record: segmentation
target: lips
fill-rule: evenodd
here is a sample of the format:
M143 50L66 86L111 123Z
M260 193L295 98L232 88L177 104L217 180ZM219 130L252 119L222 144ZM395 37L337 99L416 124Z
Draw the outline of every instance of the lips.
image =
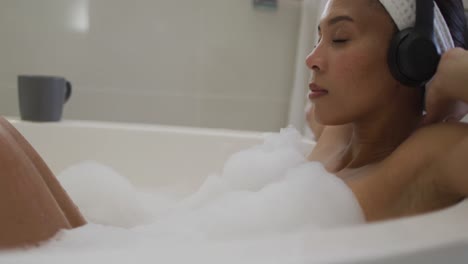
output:
M311 91L309 95L309 99L313 100L324 96L328 94L328 90L324 89L316 84L314 83L310 83L309 86L310 91Z

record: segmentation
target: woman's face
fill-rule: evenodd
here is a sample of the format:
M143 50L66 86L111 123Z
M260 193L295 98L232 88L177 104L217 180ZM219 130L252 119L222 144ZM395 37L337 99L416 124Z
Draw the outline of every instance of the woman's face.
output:
M321 19L319 27L319 41L313 51L307 57L306 64L312 71L311 93L309 97L315 105L315 117L318 122L325 125L340 125L367 119L396 100L398 83L392 76L387 65L387 53L390 41L394 33L394 25L390 17L382 6L377 1L363 0L329 0Z

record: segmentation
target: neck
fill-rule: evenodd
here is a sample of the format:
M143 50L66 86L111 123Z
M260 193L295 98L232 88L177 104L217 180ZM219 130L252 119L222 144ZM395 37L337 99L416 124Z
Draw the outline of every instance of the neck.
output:
M352 135L348 145L341 154L340 170L348 168L350 169L359 168L382 160L389 156L395 149L415 131L421 119L421 113L415 109L402 108L401 104L388 111L376 114L364 120L352 123Z

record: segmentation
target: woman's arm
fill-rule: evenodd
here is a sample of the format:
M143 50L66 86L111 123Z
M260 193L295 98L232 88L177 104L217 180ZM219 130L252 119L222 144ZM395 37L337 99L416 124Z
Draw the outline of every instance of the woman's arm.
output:
M464 197L468 197L468 165L467 161L468 147L468 135L463 139L444 155L442 155L435 166L439 172L442 178L443 184L453 193Z
M365 167L358 177L344 179L353 191L362 207L368 221L375 221L419 214L444 208L456 203L468 195L468 179L467 175L468 165L466 158L468 151L468 125L460 123L441 123L419 129L403 143L388 157L384 161Z
M431 82L427 87L426 107L427 111L427 115L424 123L428 124L449 119L455 120L459 120L468 113L468 51L460 48L455 48L445 53L442 57L436 74ZM458 142L439 155L432 167L437 171L440 176L439 186L445 187L451 192L464 197L468 196L468 165L467 161L468 151L468 125L464 125L464 131Z

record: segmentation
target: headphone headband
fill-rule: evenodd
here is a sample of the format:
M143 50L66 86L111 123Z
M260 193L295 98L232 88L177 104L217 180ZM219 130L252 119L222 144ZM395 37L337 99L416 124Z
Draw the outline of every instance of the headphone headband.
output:
M419 32L423 35L430 39L434 38L433 37L434 27L434 0L416 0L416 15L415 30Z

